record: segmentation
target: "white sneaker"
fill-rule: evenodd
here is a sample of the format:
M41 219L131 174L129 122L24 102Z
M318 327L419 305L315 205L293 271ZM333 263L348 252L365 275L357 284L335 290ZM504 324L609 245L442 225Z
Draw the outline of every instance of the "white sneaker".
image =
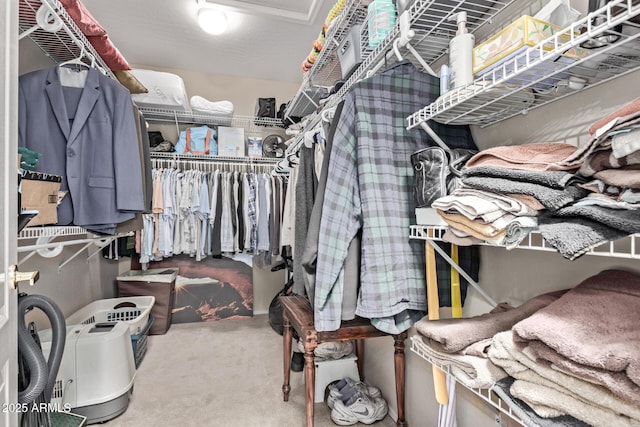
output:
M327 399L327 404L331 410L334 407L336 400L343 399L343 396L347 396L349 389L354 389L358 392L366 394L373 399L382 397L380 390L374 386L365 383L361 381L356 381L349 377L346 377L341 380L328 386L329 391Z
M339 399L335 401L335 405L331 412L331 418L333 422L339 425L352 425L358 422L365 424L371 424L382 419L387 415L388 409L387 402L382 398L373 398L361 392L357 392L345 402Z

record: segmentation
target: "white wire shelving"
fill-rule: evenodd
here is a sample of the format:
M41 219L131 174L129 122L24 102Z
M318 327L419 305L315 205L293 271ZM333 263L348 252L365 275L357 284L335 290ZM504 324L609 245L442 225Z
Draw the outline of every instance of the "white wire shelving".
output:
M615 0L557 32L551 37L505 61L474 81L471 85L451 90L437 100L407 118L409 129L423 125L430 120L447 124L471 124L487 126L526 112L629 73L640 68L640 24L637 18L640 14L640 4L631 0ZM565 53L578 50L579 54L569 57Z
M366 19L366 9L358 0L350 2L343 12L354 16L340 16L342 26L347 25L344 30L334 35L333 49L340 44L341 38L348 33L349 26L361 24L360 38L362 62L344 83L341 88L326 101L322 108L333 108L343 99L355 83L376 73L391 61L400 57L411 59L422 71L429 71L430 65L446 56L450 40L455 34L457 27L456 22L449 19L453 14L464 11L468 13L468 31L474 32L491 22L494 17L501 13L517 0L475 0L471 2L462 0L450 0L445 4L431 0L417 0L399 16L395 26L373 50L369 44L368 26ZM330 57L329 51L322 50L318 60L305 78L300 89L290 104L288 111L296 105L297 98L307 99L301 94L311 86L311 81L317 84L320 79L314 79L314 74L329 64L323 53ZM299 135L289 147L288 152L294 152L300 145L303 135ZM318 110L305 128L312 129L320 119ZM337 57L332 64L339 67ZM334 81L323 83L332 86Z
M19 40L27 36L55 63L59 63L83 56L88 65L92 65L106 75L115 79L113 74L75 23L58 0L19 0Z
M140 106L139 111L144 115L147 120L159 122L166 122L178 124L203 124L221 126L239 127L249 131L257 131L265 128L283 128L282 119L237 115L225 116L210 114L204 112L184 111L168 109L155 108Z
M585 255L630 259L640 259L640 234L633 234L617 240L604 243L586 252ZM412 225L410 228L410 238L415 239L429 241L444 241L443 237L448 228L446 226L420 225ZM557 252L557 250L546 243L539 231L533 231L517 246L513 249L523 249L550 252ZM488 243L479 243L484 246L503 247Z
M303 74L303 81L299 89L288 105L285 113L286 117L298 116L305 112L312 111L318 107L317 95L320 93L314 88L327 88L333 86L336 80L342 77L340 65L337 53L339 45L354 26L362 24L365 20L367 11L366 2L362 0L348 0L344 8L334 19L327 31L326 40L323 47L310 70ZM312 45L311 40L309 46L311 50ZM305 59L300 57L301 62Z
M473 388L468 387L458 380L457 383L464 387L490 405L522 426L526 425L524 421L516 415L506 402L504 401L489 389ZM435 361L425 352L421 349L416 337L411 337L411 351L432 365L437 367L446 373L455 377L449 368Z

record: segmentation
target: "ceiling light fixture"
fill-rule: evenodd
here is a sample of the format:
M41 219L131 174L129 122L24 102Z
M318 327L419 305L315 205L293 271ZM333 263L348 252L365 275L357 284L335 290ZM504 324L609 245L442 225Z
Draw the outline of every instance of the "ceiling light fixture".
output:
M199 26L206 32L213 35L219 35L225 32L228 28L228 20L224 11L209 4L205 1L198 1L198 9L197 14Z

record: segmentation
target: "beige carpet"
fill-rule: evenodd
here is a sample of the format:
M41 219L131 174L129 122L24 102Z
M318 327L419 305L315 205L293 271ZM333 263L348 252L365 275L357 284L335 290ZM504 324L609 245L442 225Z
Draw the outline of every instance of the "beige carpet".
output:
M283 367L282 338L271 329L266 314L249 319L232 319L210 322L172 325L166 335L149 336L148 351L137 372L133 393L128 409L120 416L104 424L109 427L217 426L224 427L288 427L305 426L304 380L301 372L291 372L291 390L289 402L284 402L282 397ZM335 426L330 418L330 411L324 402L314 405L316 427ZM373 425L384 427L396 425L388 415L384 420Z

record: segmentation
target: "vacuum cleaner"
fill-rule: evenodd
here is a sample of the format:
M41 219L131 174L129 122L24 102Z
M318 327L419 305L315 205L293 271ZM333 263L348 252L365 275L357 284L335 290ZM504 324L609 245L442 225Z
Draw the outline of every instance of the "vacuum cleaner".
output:
M51 396L64 351L66 328L64 316L59 308L52 300L45 296L20 294L18 298L18 311L23 317L18 319L19 390L18 395L18 403L27 410L21 412L21 427L51 427L51 412L41 409L50 403ZM51 349L46 360L37 339L37 334L33 328L28 329L24 319L24 315L33 308L38 308L43 311L50 321L52 334Z

